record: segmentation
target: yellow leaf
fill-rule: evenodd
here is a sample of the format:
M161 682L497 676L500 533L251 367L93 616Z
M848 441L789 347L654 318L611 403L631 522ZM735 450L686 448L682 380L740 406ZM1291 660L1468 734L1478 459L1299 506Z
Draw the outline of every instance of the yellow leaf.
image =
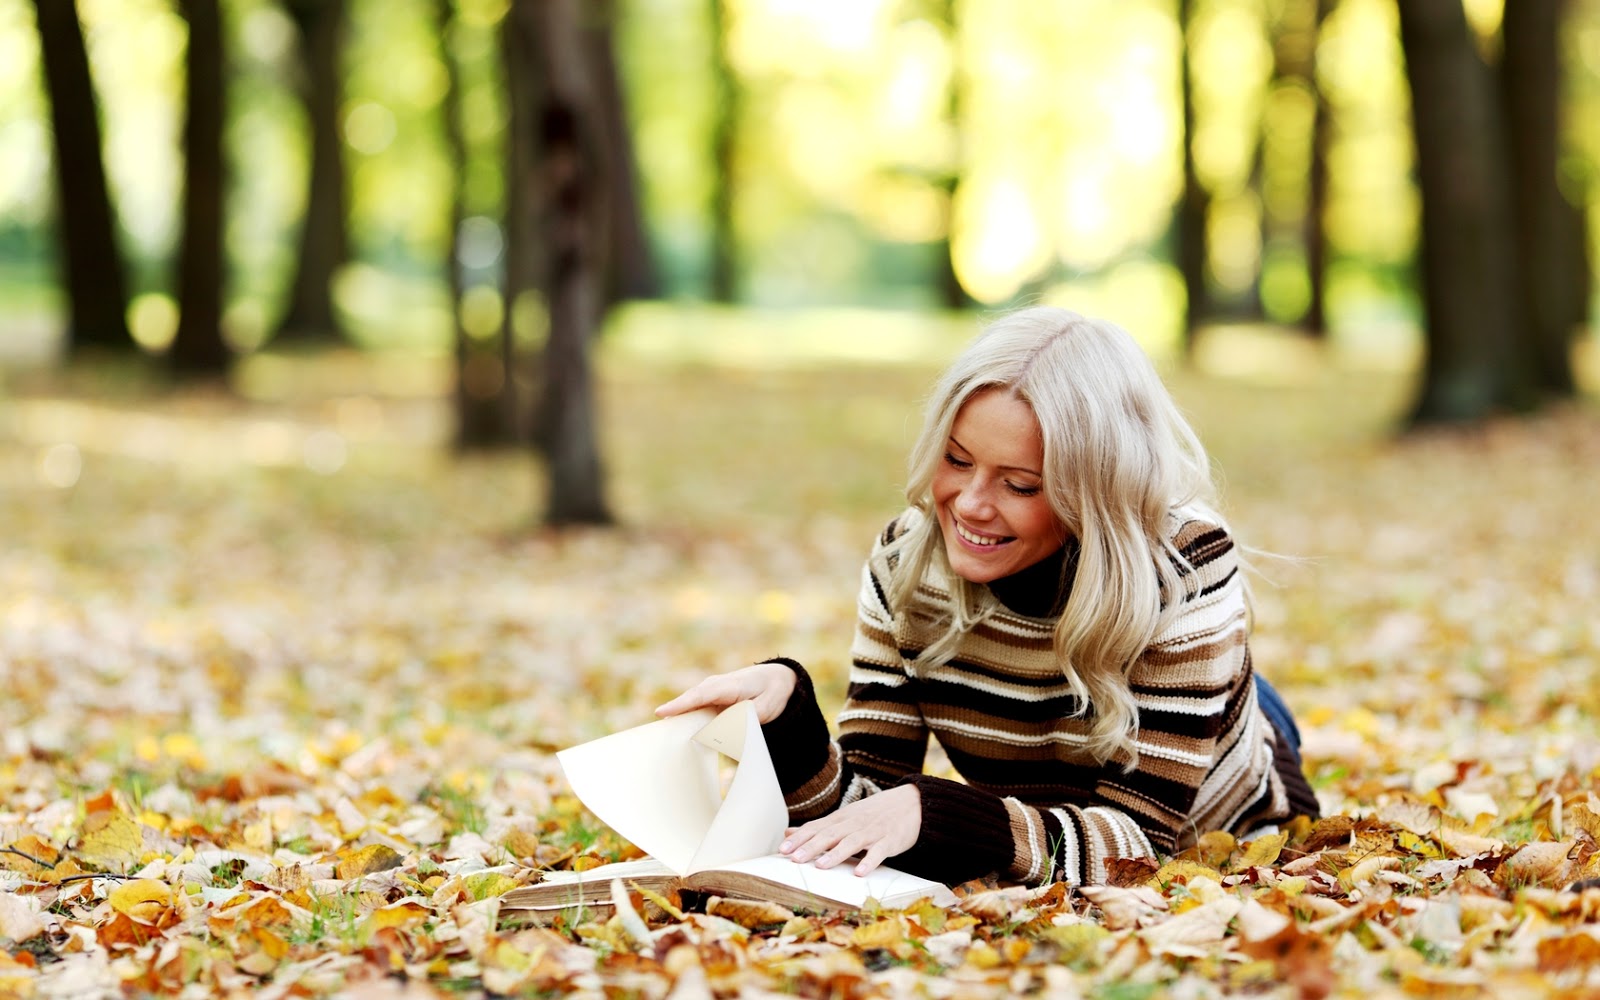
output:
M429 916L432 910L413 900L402 900L396 903L374 910L367 919L367 927L370 932L376 932L385 928L406 929L422 922Z
M991 945L979 939L968 950L965 957L965 964L972 968L982 970L992 969L1002 964L1003 958Z
M1238 844L1233 834L1227 831L1210 831L1199 838L1192 849L1195 860L1205 865L1220 869L1227 862Z
M853 945L862 948L887 948L907 939L908 931L902 919L893 917L856 927L851 937Z
M1040 931L1039 937L1054 944L1060 949L1062 962L1069 964L1097 958L1101 941L1111 936L1110 932L1098 924L1085 921L1067 926L1053 926Z
M1157 886L1165 886L1174 882L1188 882L1191 878L1202 877L1220 882L1222 876L1216 869L1200 863L1175 859L1168 862L1159 869L1146 884Z
M1240 869L1268 866L1276 862L1288 837L1287 832L1280 833L1259 837L1249 843L1237 866Z
M685 915L681 909L665 896L656 891L630 883L629 888L639 893L641 897L660 909L675 920L680 921L685 920Z
M1379 871L1398 869L1401 865L1401 860L1396 856L1379 855L1367 858L1355 865L1341 871L1337 879L1346 890L1371 882Z
M108 899L113 909L139 922L152 925L158 923L161 914L174 903L171 887L167 883L151 879L139 879L124 882L110 892Z
M399 866L404 859L393 849L383 844L375 844L348 852L341 852L335 868L335 876L340 879L347 880L387 870Z
M580 872L586 871L600 866L606 863L603 859L592 855L583 855L574 859L572 865L572 870Z
M478 872L465 877L464 884L467 891L475 901L501 895L520 885L516 880L502 873L496 872Z
M138 862L144 851L143 832L139 824L118 809L94 811L88 815L80 832L75 852L81 859L102 868L124 868Z

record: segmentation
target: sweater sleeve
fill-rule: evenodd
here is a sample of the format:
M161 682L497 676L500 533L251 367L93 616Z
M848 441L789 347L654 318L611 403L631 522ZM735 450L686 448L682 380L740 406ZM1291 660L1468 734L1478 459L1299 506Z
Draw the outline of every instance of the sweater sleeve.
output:
M1227 533L1213 526L1191 526L1179 535L1178 544L1196 577L1182 609L1130 671L1129 679L1140 714L1136 762L1128 769L1126 758L1110 760L1096 770L1086 800L1058 803L1027 801L929 775L909 777L921 795L924 825L916 847L891 863L915 872L953 882L991 871L1033 885L1061 879L1076 884L1104 881L1107 860L1175 852L1209 829L1240 829L1288 810L1283 788L1274 766L1274 738L1257 707L1247 645L1245 604L1237 557Z
M839 717L841 740L831 740L809 676L800 663L780 658L770 662L783 662L797 673L797 686L782 714L762 728L794 824L807 822L922 771L929 735L900 658L884 588L874 568L884 546L894 539L898 523L892 522L879 538L863 570L856 631L851 650L852 667L846 703Z

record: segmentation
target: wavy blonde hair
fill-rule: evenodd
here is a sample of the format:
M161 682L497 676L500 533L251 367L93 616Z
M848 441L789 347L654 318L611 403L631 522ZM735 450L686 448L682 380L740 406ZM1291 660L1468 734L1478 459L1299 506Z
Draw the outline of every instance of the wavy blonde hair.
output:
M999 608L988 587L958 578L949 567L930 488L947 449L953 424L963 405L980 391L1003 390L1028 404L1038 421L1043 445L1043 490L1052 510L1081 546L1070 594L1053 635L1057 659L1083 714L1094 713L1089 746L1097 759L1135 762L1138 712L1127 677L1132 665L1168 624L1194 585L1191 568L1171 544L1169 518L1175 507L1188 506L1215 518L1213 481L1207 454L1144 353L1120 326L1057 308L1035 307L1008 314L990 325L950 366L935 387L909 459L907 499L923 515L883 552L898 559L887 595L897 617L914 605L919 583L931 566L949 581L951 599L944 633L926 650L916 670L948 662L964 634Z

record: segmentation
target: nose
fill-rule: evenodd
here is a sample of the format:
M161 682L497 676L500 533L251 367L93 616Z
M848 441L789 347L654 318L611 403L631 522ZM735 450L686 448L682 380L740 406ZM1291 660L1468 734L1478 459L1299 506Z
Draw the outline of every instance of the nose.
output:
M987 520L994 512L991 490L986 481L976 476L967 481L957 495L952 506L956 513L966 520L977 521Z

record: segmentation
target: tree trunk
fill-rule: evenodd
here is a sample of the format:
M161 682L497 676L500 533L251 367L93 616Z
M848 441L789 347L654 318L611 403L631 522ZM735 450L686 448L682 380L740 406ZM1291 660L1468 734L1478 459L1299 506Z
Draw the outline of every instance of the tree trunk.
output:
M937 23L944 35L951 54L951 69L946 91L945 118L953 137L952 161L938 181L944 217L943 237L937 248L935 284L942 305L947 309L958 310L970 307L974 301L961 283L954 266L953 245L952 241L956 206L965 165L963 122L963 73L960 55L960 26L954 0L944 0L936 6Z
M1303 231L1309 292L1308 306L1302 325L1312 335L1322 337L1327 333L1326 296L1327 246L1325 218L1329 197L1330 175L1328 159L1333 137L1333 117L1327 98L1317 79L1317 54L1324 25L1335 6L1337 0L1313 0L1315 7L1314 36L1308 70L1308 80L1314 99L1314 105L1306 208Z
M1188 38L1196 0L1178 0L1178 25L1180 36L1180 79L1182 106L1182 146L1184 185L1176 221L1178 263L1186 291L1183 331L1185 350L1192 350L1195 331L1209 309L1206 275L1209 255L1206 229L1210 198L1199 178L1194 153L1196 117L1193 93L1193 62Z
M545 517L550 525L611 523L612 518L604 500L589 346L603 314L611 189L594 69L589 63L579 28L579 0L515 0L511 14L536 58L530 68L539 76L538 153L534 165L541 207L539 230L544 251L544 284L550 324L544 362L544 389L541 402L548 443L549 494Z
M1399 24L1412 98L1421 206L1421 264L1427 352L1421 389L1410 419L1412 424L1477 420L1502 407L1526 405L1507 345L1514 341L1514 232L1502 160L1503 128L1490 71L1479 55L1460 0L1399 0Z
M184 131L185 174L179 280L179 325L167 358L171 367L178 372L204 375L225 373L231 356L221 334L224 269L224 158L223 153L224 81L223 37L219 0L183 0L180 7L190 29L186 53L186 117Z
M608 272L607 302L658 298L660 291L639 190L633 142L613 40L614 4L609 0L596 0L592 26L583 33L594 72L601 128L604 132L608 174L613 180L611 200L610 267Z
M709 287L710 298L717 302L733 302L738 298L740 262L738 237L735 222L735 201L738 182L737 145L742 102L742 93L729 57L728 0L710 0L711 57L710 62L713 88L711 149L713 174Z
M128 297L103 159L99 113L75 0L35 0L43 69L50 102L55 155L57 221L62 280L68 304L67 348L74 354L86 347L128 350L134 346L127 324Z
M343 144L339 121L342 102L341 59L347 14L347 0L285 0L284 7L297 27L303 66L298 88L310 127L311 163L295 273L291 287L289 307L278 326L277 339L323 341L340 339L342 333L332 294L333 278L348 259L347 214Z
M461 308L464 290L460 238L466 214L464 181L468 157L461 107L461 73L450 44L455 24L456 0L435 0L435 24L440 44L439 55L447 75L447 86L441 102L442 131L452 176L448 243L445 262L456 364L455 398L456 422L455 444L458 450L471 450L515 442L515 424L508 420L501 400L510 376L492 345L476 345L463 328Z
M1542 395L1568 399L1576 390L1571 364L1572 318L1585 291L1573 278L1577 271L1572 259L1581 249L1574 244L1566 215L1571 211L1558 186L1560 79L1560 28L1565 0L1517 0L1506 5L1503 23L1503 52L1501 72L1507 129L1507 144L1516 222L1515 239L1518 261L1519 348L1528 357L1535 390Z
M521 361L513 321L516 305L525 294L540 292L543 255L536 224L542 211L534 163L537 150L537 110L543 103L543 84L535 68L541 56L517 14L510 14L502 20L500 36L507 111L505 146L505 190L502 226L504 245L503 257L504 313L501 334L501 358L506 377L502 395L503 419L516 436L525 436L537 451L548 454L547 428L542 427L537 396L543 378Z

